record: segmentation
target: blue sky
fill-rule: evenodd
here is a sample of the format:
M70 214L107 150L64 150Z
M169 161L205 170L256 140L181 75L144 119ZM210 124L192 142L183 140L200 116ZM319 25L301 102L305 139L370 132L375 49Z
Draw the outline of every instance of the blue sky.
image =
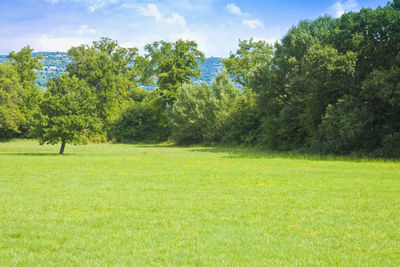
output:
M295 0L166 0L155 1L144 0L0 0L0 54L7 54L13 50L17 51L28 44L36 51L66 51L72 46L83 44L88 44L102 36L107 36L118 41L120 45L127 47L135 47L142 49L145 44L158 40L174 41L178 39L195 40L207 57L214 56L225 57L237 49L238 39L248 39L252 37L257 40L263 40L272 43L282 38L289 28L303 19L314 19L326 13L336 18L345 12L356 11L363 7L375 8L379 5L384 6L388 0L305 0L301 1Z

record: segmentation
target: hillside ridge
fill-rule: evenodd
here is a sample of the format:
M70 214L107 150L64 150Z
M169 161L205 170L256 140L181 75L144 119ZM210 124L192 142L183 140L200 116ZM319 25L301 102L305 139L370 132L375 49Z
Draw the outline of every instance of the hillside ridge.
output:
M59 77L66 72L66 67L71 61L71 57L65 52L36 52L32 53L33 57L42 56L43 58L42 62L43 66L42 70L37 71L37 77L36 82L40 87L45 88L48 80L54 77ZM202 71L202 77L198 79L192 79L198 81L203 81L210 84L217 73L223 69L222 63L221 62L222 58L216 57L208 57L203 64L201 61L199 64ZM8 55L0 55L0 64L8 60Z

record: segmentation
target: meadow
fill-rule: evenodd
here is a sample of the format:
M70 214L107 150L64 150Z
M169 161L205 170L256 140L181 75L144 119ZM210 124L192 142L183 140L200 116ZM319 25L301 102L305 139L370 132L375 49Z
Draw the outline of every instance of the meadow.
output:
M264 266L268 265L369 266L400 266L400 162L395 160L391 161L343 158L329 158L262 152L248 149L215 147L175 147L159 145L94 144L84 146L67 146L64 156L57 155L59 146L39 146L37 141L18 140L0 143L0 266L19 265L33 266L42 265L81 265L98 266L133 265Z

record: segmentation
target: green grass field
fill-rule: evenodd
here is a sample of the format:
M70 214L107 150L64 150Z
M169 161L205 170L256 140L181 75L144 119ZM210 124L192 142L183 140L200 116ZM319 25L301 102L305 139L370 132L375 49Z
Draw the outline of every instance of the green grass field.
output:
M14 141L0 143L0 265L93 265L163 265L252 266L281 265L400 266L400 163L395 161L332 159L264 153L242 149L191 147L184 148L163 146L108 144L81 146L67 146L64 157L56 155L60 146L40 146L34 141Z

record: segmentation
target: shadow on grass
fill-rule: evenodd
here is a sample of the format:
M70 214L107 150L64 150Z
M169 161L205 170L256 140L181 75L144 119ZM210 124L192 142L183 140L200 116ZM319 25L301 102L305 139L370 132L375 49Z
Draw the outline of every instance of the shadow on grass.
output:
M140 148L165 148L176 147L176 145L169 143L166 142L162 143L155 143L137 142L139 143L131 142L113 142L110 144L117 145L131 145Z
M44 153L39 152L35 153L31 153L13 152L10 152L6 153L0 153L0 156L31 156L35 157L48 156L61 156L59 157L72 156L77 154L75 153L68 153L61 155L60 155L57 153L50 153L42 152Z
M142 144L131 144L135 146L135 147L142 148L165 148L178 147L174 145L155 144L148 144L150 145Z
M218 153L227 154L224 158L249 158L260 159L264 158L269 159L273 159L282 158L300 160L323 161L338 161L361 162L370 161L384 162L388 162L399 163L400 159L392 158L384 158L372 157L356 155L325 155L302 152L297 151L281 152L266 150L258 148L251 148L229 147L218 147L193 147L188 151L195 152Z
M6 143L11 142L16 140L13 138L0 138L0 143Z

